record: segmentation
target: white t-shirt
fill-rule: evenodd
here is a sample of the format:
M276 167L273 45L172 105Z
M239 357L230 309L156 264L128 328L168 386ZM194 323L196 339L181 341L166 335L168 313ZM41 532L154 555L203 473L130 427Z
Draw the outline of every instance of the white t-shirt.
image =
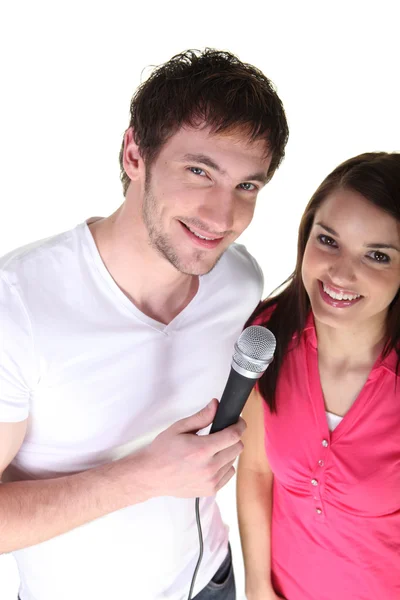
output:
M0 303L1 325L0 360L0 421L19 421L29 417L27 434L20 450L12 463L26 478L41 479L88 469L122 457L151 442L157 434L179 419L197 412L213 398L221 396L229 372L233 347L245 321L259 301L262 291L262 276L258 265L241 244L230 246L211 273L201 277L198 293L187 307L166 326L140 312L118 287L103 264L87 224L83 223L72 230L10 254L0 260ZM186 600L197 560L199 547L193 499L162 497L119 510L43 543L15 552L21 580L20 600L139 600ZM204 542L204 555L194 592L198 593L211 579L227 553L227 532L213 497L200 502Z

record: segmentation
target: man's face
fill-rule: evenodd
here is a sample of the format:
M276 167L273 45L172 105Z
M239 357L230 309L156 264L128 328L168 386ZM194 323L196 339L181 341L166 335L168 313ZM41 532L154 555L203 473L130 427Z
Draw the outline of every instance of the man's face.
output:
M265 184L271 157L267 155L267 149L264 141L250 142L244 134L239 133L211 135L209 129L182 128L179 132L170 138L146 173L146 182L142 210L151 245L180 272L192 275L201 275L210 271L227 248L247 227L252 219L258 192Z

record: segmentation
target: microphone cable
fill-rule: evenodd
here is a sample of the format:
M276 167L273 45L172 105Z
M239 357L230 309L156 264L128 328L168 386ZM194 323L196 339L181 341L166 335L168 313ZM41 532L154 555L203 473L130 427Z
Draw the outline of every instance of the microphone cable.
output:
M200 516L199 503L200 498L195 498L195 505L196 521L198 530L199 540L199 556L194 573L192 578L191 585L188 597L188 600L192 600L192 595L194 586L198 571L199 570L203 555L204 547L202 532Z

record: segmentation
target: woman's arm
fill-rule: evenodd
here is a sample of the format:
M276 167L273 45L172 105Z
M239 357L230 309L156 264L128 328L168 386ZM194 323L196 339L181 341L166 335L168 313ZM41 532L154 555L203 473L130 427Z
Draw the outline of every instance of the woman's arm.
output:
M245 568L246 590L246 596L248 600L274 600L278 598L273 589L271 581L270 554L270 540L273 475L266 457L264 446L264 429L263 400L258 392L253 391L245 406L243 417L247 424L247 428L243 436L244 449L240 455L237 471L237 496L239 527Z

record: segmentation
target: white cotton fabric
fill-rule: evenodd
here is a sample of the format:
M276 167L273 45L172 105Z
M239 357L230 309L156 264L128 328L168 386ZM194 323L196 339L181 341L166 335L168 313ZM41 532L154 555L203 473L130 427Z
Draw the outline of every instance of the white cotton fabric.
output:
M258 265L241 244L230 246L211 273L201 277L198 293L186 308L166 326L140 312L115 283L101 259L86 221L72 230L14 252L0 260L0 421L14 422L29 418L27 435L12 465L25 479L43 479L84 470L118 459L150 443L157 434L179 419L197 412L213 398L221 396L229 372L233 346L246 320L259 301L262 291L262 276ZM43 543L15 552L21 580L20 600L139 600L186 600L199 551L193 499L161 497L117 511ZM222 520L214 498L201 499L201 518L205 547L194 596L208 583L227 553L227 529Z

